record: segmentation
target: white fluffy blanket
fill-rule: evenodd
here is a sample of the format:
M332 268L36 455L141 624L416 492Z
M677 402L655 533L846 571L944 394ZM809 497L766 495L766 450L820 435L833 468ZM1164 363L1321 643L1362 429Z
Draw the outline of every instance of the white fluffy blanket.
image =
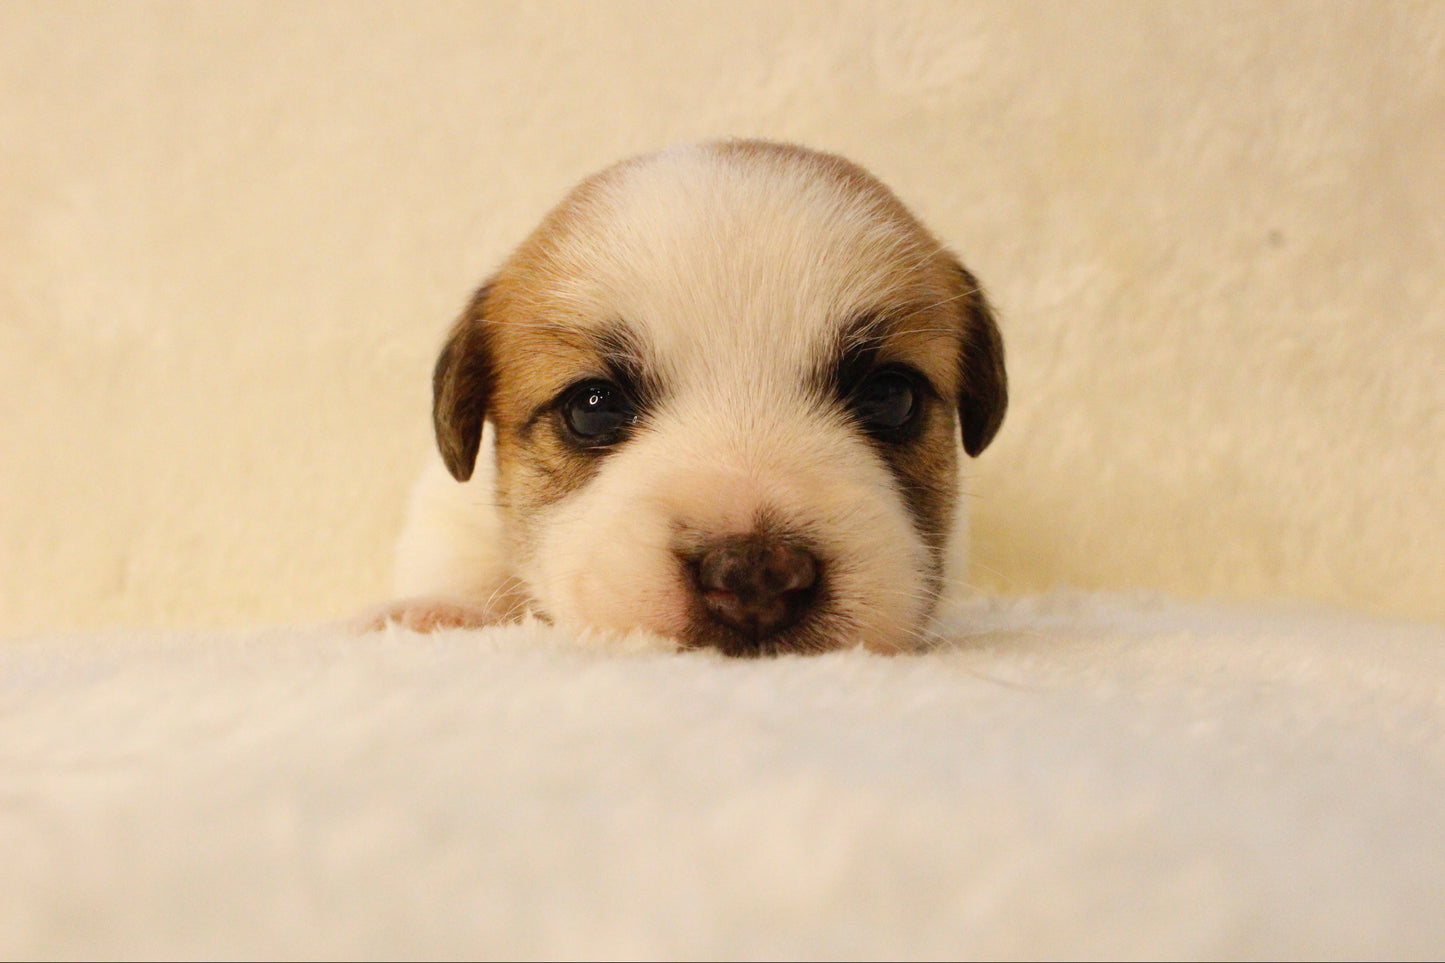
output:
M331 625L204 633L121 632L14 641L0 647L0 953L7 957L457 957L865 958L884 957L1438 957L1445 949L1439 882L1445 878L1445 629L1313 611L1236 610L1100 595L1060 595L970 605L951 616L956 644L913 658L860 653L755 661L662 652L646 644L581 645L542 625L425 637L398 631L359 638Z

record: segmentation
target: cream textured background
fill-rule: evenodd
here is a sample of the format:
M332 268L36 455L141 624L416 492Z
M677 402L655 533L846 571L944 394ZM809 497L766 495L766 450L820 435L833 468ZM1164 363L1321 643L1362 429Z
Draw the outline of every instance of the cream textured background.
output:
M429 449L428 371L443 330L471 289L575 179L619 157L685 139L731 134L779 137L845 153L885 179L984 279L1003 315L1015 400L999 440L974 467L977 581L995 591L1144 588L1197 597L1314 599L1396 615L1445 620L1445 6L1434 4L596 3L6 3L0 4L0 634L115 624L213 625L340 616L382 597L405 490Z

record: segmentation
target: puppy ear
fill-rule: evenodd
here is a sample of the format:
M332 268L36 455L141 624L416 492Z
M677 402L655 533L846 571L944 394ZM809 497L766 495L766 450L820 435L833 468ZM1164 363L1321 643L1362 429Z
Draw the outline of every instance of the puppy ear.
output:
M994 438L1003 420L1008 400L1003 341L992 310L977 279L959 263L954 263L963 290L958 302L961 306L963 333L960 361L961 370L959 412L964 447L969 456L977 457Z
M437 360L433 376L433 419L437 443L445 465L454 478L465 483L472 475L480 444L492 379L492 354L483 312L489 286L480 289L455 325Z

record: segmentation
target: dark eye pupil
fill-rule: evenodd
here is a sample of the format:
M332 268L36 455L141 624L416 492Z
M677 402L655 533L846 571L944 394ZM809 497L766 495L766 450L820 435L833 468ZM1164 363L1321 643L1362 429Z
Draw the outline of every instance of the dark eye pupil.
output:
M563 407L563 415L569 429L582 440L601 444L611 444L622 430L635 420L633 408L628 398L614 386L603 383L589 383L578 386L567 395Z
M910 378L895 372L884 372L872 376L863 383L855 394L852 407L867 430L889 432L903 428L913 419L917 406L916 388Z

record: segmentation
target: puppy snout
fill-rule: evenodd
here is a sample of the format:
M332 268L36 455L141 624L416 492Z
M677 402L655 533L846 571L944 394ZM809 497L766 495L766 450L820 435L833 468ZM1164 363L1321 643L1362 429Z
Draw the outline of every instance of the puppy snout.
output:
M820 575L820 562L814 554L803 547L754 534L724 538L707 545L697 558L695 571L699 595L708 617L748 637L761 640L797 623L813 604Z

